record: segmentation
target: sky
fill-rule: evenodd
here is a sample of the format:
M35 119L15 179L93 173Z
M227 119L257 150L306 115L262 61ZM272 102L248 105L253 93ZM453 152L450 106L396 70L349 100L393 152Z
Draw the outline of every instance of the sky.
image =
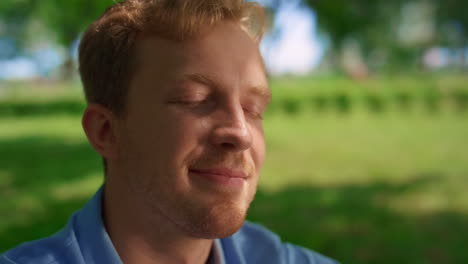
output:
M272 35L266 35L261 48L262 54L264 55L267 66L272 74L282 74L286 73L301 74L307 74L318 65L324 53L324 47L323 42L318 38L315 15L311 10L300 6L296 1L292 1L282 7L276 15L272 32L279 32L280 36L276 42L272 42Z
M273 41L272 33L266 34L261 46L261 51L265 59L266 64L269 70L273 74L283 74L287 73L298 74L307 74L319 64L324 52L324 46L317 36L315 16L310 10L300 6L298 0L290 0L280 9L276 15L272 31L278 34L277 41ZM21 79L44 75L56 68L63 62L63 51L57 50L56 46L51 45L42 45L42 47L34 51L31 56L25 57L18 57L8 60L0 60L0 79ZM268 0L261 0L263 4L268 5Z

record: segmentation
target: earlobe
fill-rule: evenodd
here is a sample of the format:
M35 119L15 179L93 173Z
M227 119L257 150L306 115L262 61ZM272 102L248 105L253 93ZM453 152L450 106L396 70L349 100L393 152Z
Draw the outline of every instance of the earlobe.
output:
M118 146L115 133L116 119L114 114L104 106L97 104L90 104L84 112L82 119L82 125L89 142L99 154L106 159L116 159L118 151Z

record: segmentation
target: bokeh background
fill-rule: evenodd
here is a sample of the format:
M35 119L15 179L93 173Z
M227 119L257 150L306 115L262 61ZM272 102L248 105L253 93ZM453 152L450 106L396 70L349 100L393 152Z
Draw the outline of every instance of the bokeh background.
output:
M267 159L257 197L251 208L249 219L263 224L281 235L283 239L321 252L345 263L468 263L468 130L468 1L454 0L263 0L268 9L269 30L261 47L269 71L273 100L264 120L268 147ZM88 144L80 125L80 116L85 106L76 64L76 51L84 28L114 1L108 0L1 0L0 5L0 253L23 241L50 235L64 225L71 213L81 207L103 181L100 159Z

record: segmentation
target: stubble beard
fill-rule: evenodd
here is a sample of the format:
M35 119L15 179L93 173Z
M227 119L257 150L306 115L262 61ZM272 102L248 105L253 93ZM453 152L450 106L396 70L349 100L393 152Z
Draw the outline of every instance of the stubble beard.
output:
M170 188L159 188L156 186L172 185L172 182L163 183L157 181L158 177L151 177L149 181L137 181L135 190L139 190L140 197L155 219L154 224L158 222L156 219L165 219L166 222L174 226L186 236L194 238L205 239L212 239L223 238L232 235L240 229L245 221L249 207L255 196L257 188L257 176L255 175L248 184L249 185L243 194L239 194L218 192L208 193L203 189L184 187L174 189ZM251 164L249 168L255 168ZM174 178L180 178L175 175ZM185 185L176 185L180 187Z
M163 205L164 208L155 209L161 213L166 212L165 216L179 229L188 236L195 238L206 239L214 239L227 237L235 233L241 228L245 221L249 207L255 195L255 190L253 193L249 193L249 197L242 201L230 201L225 199L217 200L209 204L207 204L197 201L185 199L178 203L174 209L174 203ZM154 204L152 206L158 206Z
M255 167L252 160L248 160L244 157L240 155L236 156L218 155L206 155L204 159L199 159L194 163L195 167L210 167L210 164L231 164L235 167L241 166L246 173L254 178L248 183L246 183L248 187L243 194L225 193L212 193L205 196L201 192L199 196L194 193L184 195L184 197L174 197L177 202L177 211L172 211L173 221L183 232L191 237L205 239L212 239L223 238L231 235L238 231L244 223L251 203L254 199L257 187L257 177L254 171ZM212 195L220 197L214 199ZM204 192L207 190L200 190L199 191Z
M245 221L250 204L254 197L252 197L242 203L238 202L223 202L215 203L212 207L196 211L192 210L187 210L187 218L190 221L181 221L180 225L190 236L199 238L210 239L223 238L231 235L238 231L241 228Z

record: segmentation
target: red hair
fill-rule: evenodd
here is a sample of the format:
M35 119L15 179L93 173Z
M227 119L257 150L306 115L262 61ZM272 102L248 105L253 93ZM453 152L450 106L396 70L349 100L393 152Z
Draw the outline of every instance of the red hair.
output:
M108 108L117 115L122 115L125 111L125 107L128 88L135 69L134 51L137 37L142 34L150 34L177 41L181 41L195 37L221 21L234 21L250 35L259 44L264 30L264 10L258 4L241 0L128 0L116 4L110 8L87 29L81 41L79 49L79 69L85 92L87 102L100 104Z

